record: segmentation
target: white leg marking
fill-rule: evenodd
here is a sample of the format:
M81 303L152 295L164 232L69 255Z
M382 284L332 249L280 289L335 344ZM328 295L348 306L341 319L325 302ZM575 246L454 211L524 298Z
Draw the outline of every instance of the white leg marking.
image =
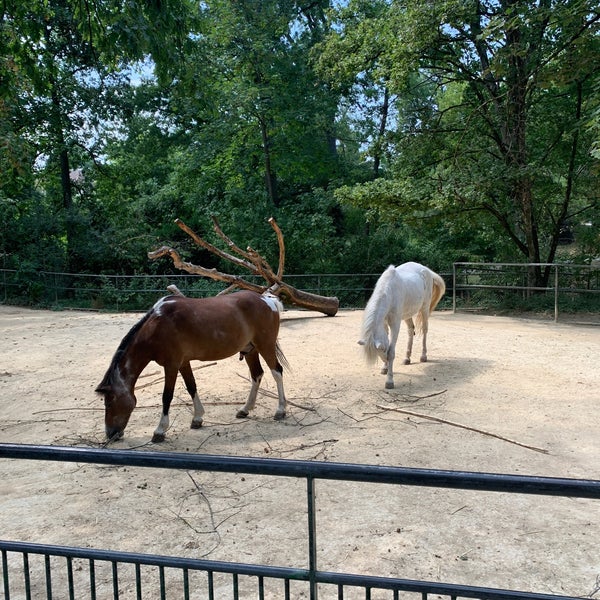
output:
M191 425L191 428L201 428L203 421L203 417L205 410L199 397L197 392L193 398L194 413Z
M160 442L164 441L166 432L169 427L169 415L162 415L158 426L155 431L153 435L152 442Z
M278 392L278 407L274 417L275 420L280 420L284 418L286 413L286 406L287 402L285 396L283 384L283 378L281 373L275 369L272 369L271 372L276 383Z
M252 384L248 398L243 408L238 411L237 416L238 418L242 418L247 417L251 410L253 410L255 406L258 390L262 379L262 375L255 380L252 380Z

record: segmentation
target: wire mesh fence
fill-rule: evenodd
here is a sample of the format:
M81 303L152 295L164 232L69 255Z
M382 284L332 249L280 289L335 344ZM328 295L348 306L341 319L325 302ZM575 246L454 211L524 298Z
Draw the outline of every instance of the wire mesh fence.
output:
M529 263L454 263L452 272L440 273L446 282L446 292L437 309L470 310L498 309L546 312L557 319L559 311L600 313L600 267L596 265L579 265L560 263L542 263L538 265L548 269L547 284L533 286L528 280ZM176 285L186 296L197 297L213 296L227 288L225 283L195 275L185 274L135 275L95 274L81 274L41 271L0 269L0 301L9 304L88 310L145 311L159 298L167 294L168 285ZM366 304L381 273L360 273L356 274L308 274L286 275L284 281L297 289L326 297L338 297L340 309L362 309ZM246 281L263 286L265 281L254 276L246 276Z

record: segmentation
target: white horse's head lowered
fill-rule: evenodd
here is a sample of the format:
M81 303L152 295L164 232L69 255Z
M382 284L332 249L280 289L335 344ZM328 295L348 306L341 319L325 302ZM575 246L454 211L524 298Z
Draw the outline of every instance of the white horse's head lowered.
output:
M365 359L370 364L375 364L378 358L385 362L387 361L387 355L389 347L389 340L386 334L380 339L372 338L367 341L362 338L358 341L359 346L363 346Z

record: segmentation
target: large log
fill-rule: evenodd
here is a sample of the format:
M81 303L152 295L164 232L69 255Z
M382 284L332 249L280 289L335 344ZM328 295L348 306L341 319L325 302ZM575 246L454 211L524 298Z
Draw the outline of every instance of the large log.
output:
M283 300L291 304L301 308L317 311L329 316L335 316L339 308L339 299L336 297L327 297L300 290L282 282L279 293Z

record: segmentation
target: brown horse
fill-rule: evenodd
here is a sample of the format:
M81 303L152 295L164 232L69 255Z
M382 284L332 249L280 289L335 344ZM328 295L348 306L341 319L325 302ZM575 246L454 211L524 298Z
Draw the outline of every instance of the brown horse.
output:
M259 386L264 372L258 355L263 357L270 369L277 384L278 406L274 418L279 421L285 417L286 405L282 379L283 365L289 366L277 342L282 306L276 296L246 291L202 299L195 299L175 295L162 298L123 338L101 383L95 390L105 398L105 429L108 440L121 438L136 403L134 390L137 379L149 362L154 361L164 368L164 386L162 396L162 416L152 438L152 442L163 442L169 425L169 412L178 371L182 376L188 392L193 400L194 412L191 428L201 428L204 411L190 364L191 360L210 361L224 359L237 353L246 360L252 380L250 392L245 406L238 411L237 418L245 418L254 407Z

